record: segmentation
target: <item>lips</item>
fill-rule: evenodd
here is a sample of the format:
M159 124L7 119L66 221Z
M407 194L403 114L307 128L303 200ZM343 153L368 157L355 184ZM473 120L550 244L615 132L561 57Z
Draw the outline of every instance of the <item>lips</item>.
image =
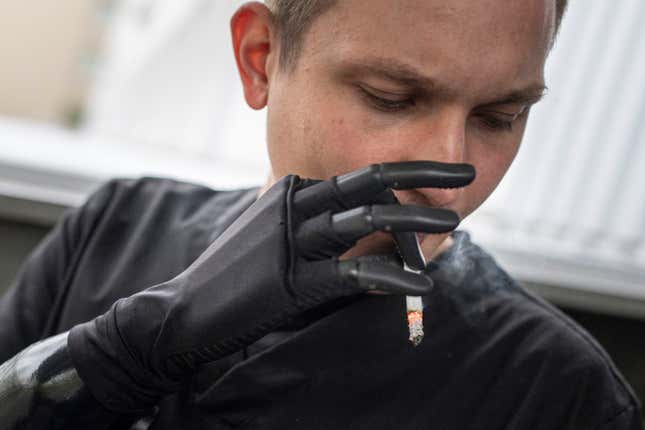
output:
M440 209L450 209L458 203L463 192L463 189L446 189L424 188L426 189L403 190L396 194L399 201L403 204L411 204L430 207Z

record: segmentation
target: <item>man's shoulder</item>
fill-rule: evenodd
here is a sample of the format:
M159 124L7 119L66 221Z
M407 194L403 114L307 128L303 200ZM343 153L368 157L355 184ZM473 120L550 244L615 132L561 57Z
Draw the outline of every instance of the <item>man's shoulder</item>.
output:
M99 224L135 228L147 225L163 234L166 229L180 228L186 230L193 228L211 230L215 233L220 230L220 225L229 215L234 218L253 202L258 188L246 188L226 190L214 189L207 186L163 177L143 177L139 178L117 178L107 181L89 197L83 208L83 212L91 215Z
M141 252L162 262L177 255L184 255L183 261L191 262L255 200L257 188L229 190L216 190L207 186L159 177L143 177L136 179L113 179L105 184L89 198L84 207L95 207L93 227L88 237L98 250L103 254L108 250L115 261L122 261L125 250ZM131 260L136 261L137 256L133 255Z
M69 242L74 257L64 269L73 274L66 282L66 311L60 318L61 331L104 312L116 300L172 278L189 266L228 225L242 211L251 204L255 196L253 189L229 190L215 190L205 186L165 178L146 177L138 179L114 179L107 182L94 192L83 206L69 214L82 226L79 234L59 239Z
M99 200L111 205L128 206L134 209L148 209L152 205L164 204L166 209L183 210L187 212L195 211L204 206L227 207L256 188L248 188L228 190L214 189L204 185L177 180L169 178L147 176L139 178L115 178L106 182L90 197L89 202L93 200Z
M443 297L451 306L455 318L462 320L465 327L478 339L475 343L501 355L506 366L505 372L512 378L525 378L546 392L551 392L557 397L569 392L582 404L593 405L599 409L592 413L608 417L618 415L623 409L638 408L638 401L606 352L587 331L557 308L529 292L504 271L490 254L471 241L467 233L457 231L454 249L439 260L436 275Z

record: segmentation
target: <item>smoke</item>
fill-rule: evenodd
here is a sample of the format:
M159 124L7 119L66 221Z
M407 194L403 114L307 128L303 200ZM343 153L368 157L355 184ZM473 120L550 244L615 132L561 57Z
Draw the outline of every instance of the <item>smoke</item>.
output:
M499 297L500 292L510 291L514 284L510 277L500 268L492 257L471 241L469 233L462 231L455 231L452 236L454 241L453 246L446 251L428 265L426 272L435 282L435 293L424 299L424 306L450 306L454 308L450 311L458 314L470 323L476 323L485 317L488 305L493 300Z

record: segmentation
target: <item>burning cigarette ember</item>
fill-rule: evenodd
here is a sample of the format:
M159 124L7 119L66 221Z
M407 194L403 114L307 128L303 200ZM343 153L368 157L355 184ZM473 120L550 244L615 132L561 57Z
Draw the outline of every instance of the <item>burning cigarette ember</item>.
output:
M421 343L424 337L423 310L423 304L422 297L418 296L406 296L407 318L409 333L409 341L416 347ZM399 246L399 251L403 260L403 267L405 271L420 275L426 266L426 262L420 246L418 234L413 235L413 247L405 247ZM410 268L409 262L412 266Z
M421 297L408 296L406 297L407 309L407 316L409 332L409 340L414 346L418 346L422 341L424 336L423 313L423 305Z

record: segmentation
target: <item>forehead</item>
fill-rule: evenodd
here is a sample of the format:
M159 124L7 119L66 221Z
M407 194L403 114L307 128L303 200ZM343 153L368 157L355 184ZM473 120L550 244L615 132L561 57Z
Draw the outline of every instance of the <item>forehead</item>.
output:
M555 0L369 0L340 0L336 5L314 21L306 37L303 55L311 60L332 63L371 57L397 60L424 72L433 79L451 81L462 88L466 85L477 86L480 82L493 87L498 83L506 86L513 82L520 84L541 79L545 60L553 36L555 17Z

